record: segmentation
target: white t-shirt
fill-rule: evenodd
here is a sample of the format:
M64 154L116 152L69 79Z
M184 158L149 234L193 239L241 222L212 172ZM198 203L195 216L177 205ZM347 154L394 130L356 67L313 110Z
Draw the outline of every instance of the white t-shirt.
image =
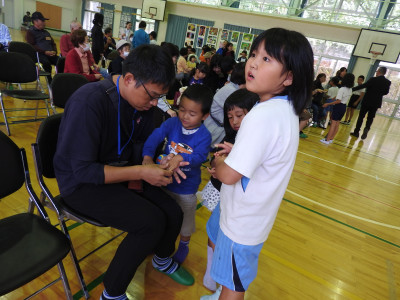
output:
M330 87L328 90L327 94L329 97L329 99L331 99L337 96L339 89L336 85L335 87Z
M356 90L358 91L353 91L353 94L356 95L360 95L361 93L365 93L366 89L364 88L365 89Z
M292 172L295 161L299 140L299 119L289 101L279 96L258 104L243 119L231 152L225 161L226 164L244 176L251 178L244 193L240 180L232 185L222 185L221 192L221 211L220 226L225 235L235 242L246 245L258 245L266 240L272 227Z
M343 87L341 87L338 92L337 97L336 95L336 100L340 100L342 104L347 104L352 94L353 93L351 88Z

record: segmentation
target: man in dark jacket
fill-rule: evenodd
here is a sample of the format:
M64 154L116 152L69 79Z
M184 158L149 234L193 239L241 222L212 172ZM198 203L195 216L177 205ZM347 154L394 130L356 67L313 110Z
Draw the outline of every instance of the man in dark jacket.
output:
M42 64L45 71L51 73L52 69L51 65L56 65L58 59L57 52L57 48L55 43L49 32L45 30L46 24L46 20L50 19L45 18L41 12L34 12L31 17L33 24L27 32L26 37L27 42L33 46L38 53L40 63ZM49 84L51 81L51 76L48 76Z
M381 107L382 103L382 99L384 95L388 94L390 89L391 81L385 78L384 75L386 74L387 68L385 67L379 67L376 73L376 77L370 78L367 82L363 84L353 88L353 92L360 89L366 88L366 92L364 97L362 101L361 107L356 126L353 133L349 133L353 136L358 138L359 134L365 115L368 113L367 119L361 139L365 139L366 138L374 119L377 109Z

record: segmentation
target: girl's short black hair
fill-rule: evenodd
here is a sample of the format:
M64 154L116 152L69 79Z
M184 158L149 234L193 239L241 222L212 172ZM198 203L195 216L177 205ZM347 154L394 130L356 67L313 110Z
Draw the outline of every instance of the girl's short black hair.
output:
M246 83L245 78L245 63L238 63L234 65L230 80L231 82L239 85L244 84Z
M326 74L325 73L321 73L317 75L316 80L320 80L320 78L325 77L326 77Z
M205 63L204 62L200 62L197 66L196 69L205 74L208 74L209 70L209 66Z
M161 47L165 49L171 56L172 57L176 56L177 58L179 55L179 47L174 44L167 42L163 42L162 44L161 42Z
M221 67L222 56L219 54L214 54L211 59L210 64L210 68L212 71L214 67Z
M182 56L184 56L188 54L188 49L184 47L180 49L179 54Z
M138 86L142 83L152 83L161 85L165 88L169 88L175 80L175 68L170 54L160 46L156 45L145 44L136 48L127 56L122 65L122 73L124 76L127 72L132 73L136 81L136 86ZM157 69L157 73L153 71Z
M331 78L330 82L333 82L335 86L338 86L339 84L339 78L335 76L336 77Z
M184 96L185 97L197 103L201 104L202 108L202 114L204 115L210 112L210 110L213 98L213 94L211 90L207 87L203 85L199 84L194 84L189 86L186 88L181 97L182 100Z
M238 89L229 96L225 101L223 110L224 114L224 126L226 137L225 135L225 140L230 141L228 142L233 142L237 132L231 128L227 113L235 107L238 107L245 110L250 111L253 106L259 101L259 96L256 94L245 89Z
M352 88L354 85L355 78L354 74L350 73L345 73L347 74L343 77L341 85L343 87Z
M236 62L234 58L230 56L226 56L222 58L221 63L221 69L224 74L227 74L232 71L234 66L235 66Z
M314 60L313 52L309 42L301 33L280 28L272 28L263 32L256 38L251 47L250 55L264 43L265 51L271 56L283 65L283 72L291 72L293 77L293 81L291 85L285 88L279 95L287 95L292 104L297 115L300 115L306 106L307 102L312 98L312 90L314 74L314 70L313 66Z

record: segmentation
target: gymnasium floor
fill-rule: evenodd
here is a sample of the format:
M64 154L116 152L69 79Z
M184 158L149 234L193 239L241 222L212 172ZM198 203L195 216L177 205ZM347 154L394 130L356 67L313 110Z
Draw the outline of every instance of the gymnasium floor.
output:
M357 115L350 126L341 125L336 139L330 146L318 142L327 132L318 128L308 128L304 131L309 137L300 141L296 164L273 229L261 252L258 275L246 294L246 299L262 300L305 299L400 299L400 234L400 120L377 115L367 139L363 141L350 137ZM196 279L195 285L188 287L180 286L165 276L153 270L149 257L141 266L127 291L131 299L167 300L172 299L196 299L209 292L201 283L206 264L206 237L205 224L210 214L205 207L199 207L196 218L197 231L192 238L189 255L184 265ZM101 279L116 248L123 238L124 233L100 250L86 257L81 264L83 273L93 299L98 299L103 289ZM100 228L85 224L80 225L69 220L73 242L79 258L83 257L109 238L121 234L117 229ZM26 149L34 188L39 191L35 176L30 145L34 142L39 122L11 125L12 139L21 147ZM26 211L28 204L26 192L24 188L14 195L0 200L0 218ZM0 299L21 299L57 277L57 268L53 269L32 282ZM76 300L80 297L78 282L69 255L64 261L71 288ZM64 299L62 284L58 282L35 299ZM6 107L28 107L32 105L28 102L6 99ZM19 31L11 31L15 40L22 40ZM49 211L52 223L58 223L54 213ZM204 172L202 186L206 183L209 176ZM54 180L50 188L56 192L57 186ZM5 126L1 125L0 130L5 131Z

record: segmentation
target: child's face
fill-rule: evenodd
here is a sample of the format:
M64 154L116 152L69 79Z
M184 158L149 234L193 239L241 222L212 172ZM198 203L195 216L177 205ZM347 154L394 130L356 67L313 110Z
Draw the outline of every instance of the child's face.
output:
M238 131L240 127L242 121L248 111L244 109L234 106L231 110L227 112L227 115L229 122L230 125L233 130Z
M196 75L198 79L204 79L206 77L206 73L200 72L197 68L196 70Z
M364 79L359 77L357 80L358 85L359 85L363 84L364 80Z
M196 128L200 126L202 121L206 119L208 115L209 114L203 115L202 110L202 105L186 97L183 97L180 102L179 107L178 116L182 124L185 129L192 129Z
M191 57L190 61L193 63L195 63L196 59L195 57Z
M285 87L292 85L293 76L291 71L283 72L283 64L270 56L265 50L264 42L262 42L259 47L250 54L245 68L246 82L246 89L259 95L261 102L268 100L283 91Z

